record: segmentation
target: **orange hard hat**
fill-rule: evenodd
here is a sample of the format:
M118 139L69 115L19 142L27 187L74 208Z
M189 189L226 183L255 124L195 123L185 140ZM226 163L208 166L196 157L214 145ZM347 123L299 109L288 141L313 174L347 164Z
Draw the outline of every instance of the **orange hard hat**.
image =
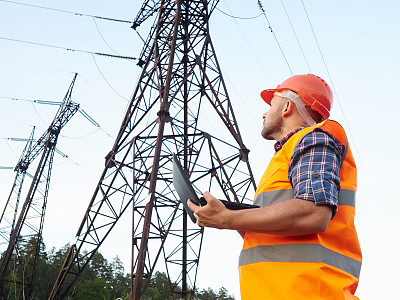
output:
M284 90L291 90L299 94L303 101L313 109L319 113L320 113L324 120L329 117L331 108L333 103L333 98L332 91L328 84L321 78L315 75L311 74L305 74L303 75L296 75L289 78L279 85L274 89L268 89L261 92L261 96L264 101L268 104L270 104L275 92L280 92Z

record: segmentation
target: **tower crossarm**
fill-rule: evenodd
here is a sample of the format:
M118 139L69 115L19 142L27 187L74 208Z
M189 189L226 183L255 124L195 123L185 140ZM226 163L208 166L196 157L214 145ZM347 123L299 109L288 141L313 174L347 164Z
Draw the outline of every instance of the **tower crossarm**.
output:
M157 12L160 7L161 0L146 0L142 5L142 6L137 15L131 27L132 28L136 30L137 26L138 27L156 12Z
M76 80L77 74L75 74L73 79L60 107L53 120L49 127L36 142L35 144L26 151L25 155L21 156L21 157L16 166L14 171L21 170L27 170L30 164L42 151L46 141L49 132L53 131L60 131L62 127L66 124L73 115L79 108L79 104L72 102L71 97L72 91Z

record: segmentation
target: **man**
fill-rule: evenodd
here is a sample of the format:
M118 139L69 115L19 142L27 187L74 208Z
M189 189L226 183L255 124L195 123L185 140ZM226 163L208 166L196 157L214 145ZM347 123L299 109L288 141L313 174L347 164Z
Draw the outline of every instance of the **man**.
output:
M242 300L277 299L281 300L314 299L358 299L354 294L357 287L361 264L361 252L354 224L356 180L356 167L343 128L337 123L328 119L333 100L332 91L326 82L318 76L307 74L290 77L275 89L264 90L261 95L264 101L272 107L263 116L262 136L268 140L276 140L275 148L276 152L262 178L256 191L255 202L260 208L235 211L229 210L217 199L208 192L203 193L208 205L200 207L188 202L200 226L237 230L245 240L239 261L239 266Z

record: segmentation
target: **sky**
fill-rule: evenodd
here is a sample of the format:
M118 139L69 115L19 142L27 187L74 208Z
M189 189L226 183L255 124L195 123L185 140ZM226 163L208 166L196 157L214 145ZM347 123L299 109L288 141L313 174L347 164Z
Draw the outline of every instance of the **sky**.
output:
M358 188L355 220L363 253L363 265L357 294L360 299L396 299L398 293L400 240L399 197L393 188L398 184L400 164L396 158L400 144L395 137L399 127L398 114L400 110L398 90L400 60L399 21L400 4L396 1L339 1L281 0L262 1L266 16L262 15L256 1L222 0L210 18L210 33L245 145L250 149L250 161L257 183L273 154L273 142L263 140L260 136L262 113L269 109L259 96L261 90L274 87L293 74L313 73L322 77L330 84L334 92L334 104L330 117L341 123L347 132L358 169ZM102 20L88 15L132 21L136 16L142 1L76 1L31 0L29 6L16 3L29 3L0 0L0 170L0 206L2 210L15 176L13 170L2 167L14 167L26 143L11 140L15 138L28 138L34 125L37 138L45 131L56 113L57 107L31 102L36 99L61 102L74 75L78 73L72 97L88 115L101 126L96 126L78 112L62 130L57 149L69 157L56 154L53 169L44 229L44 241L48 249L72 242L104 166L104 158L112 146L141 69L133 61L93 55L89 51L138 57L144 44L129 23ZM237 233L226 230L206 229L198 275L198 288L224 286L240 300L237 266L242 241ZM130 222L124 216L99 250L109 260L117 255L122 259L128 272L130 256ZM143 38L147 37L149 27L145 24L137 30Z

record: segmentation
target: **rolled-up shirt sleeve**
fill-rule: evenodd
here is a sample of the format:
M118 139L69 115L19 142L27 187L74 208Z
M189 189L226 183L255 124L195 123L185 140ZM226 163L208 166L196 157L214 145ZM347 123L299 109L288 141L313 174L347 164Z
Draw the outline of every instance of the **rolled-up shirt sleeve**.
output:
M310 201L314 201L316 205L327 205L332 206L333 216L335 216L337 209L338 194L340 190L340 182L339 175L344 147L337 139L325 131L319 130L314 130L305 136L295 147L288 170L288 179L294 191L294 198L301 199Z

